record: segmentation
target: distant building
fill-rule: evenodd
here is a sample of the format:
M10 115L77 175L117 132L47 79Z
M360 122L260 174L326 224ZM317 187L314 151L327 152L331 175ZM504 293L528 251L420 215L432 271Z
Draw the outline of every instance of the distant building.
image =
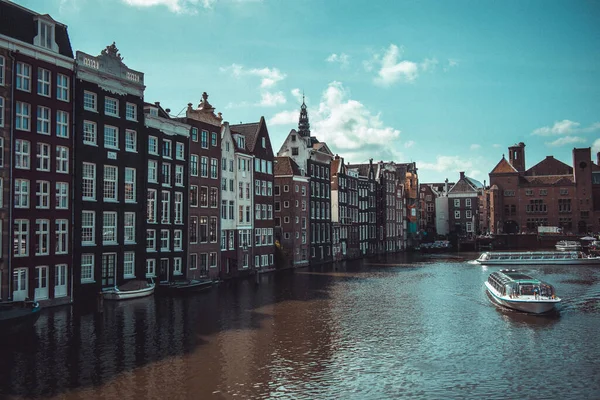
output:
M376 254L377 243L376 206L377 184L375 180L375 168L371 158L368 164L361 164L349 165L347 169L356 171L358 178L358 198L359 250L361 255L372 255Z
M509 156L508 160L503 157L490 173L490 207L490 229L495 233L537 232L537 226L558 226L566 233L577 233L600 232L600 155L597 155L597 163L592 162L591 148L573 148L573 164L570 166L549 156L527 170L525 162L525 144L521 142L509 148Z
M450 231L459 236L465 236L470 237L477 233L479 220L479 196L483 189L483 185L475 179L466 176L464 172L460 172L460 179L448 190L448 204L449 226Z

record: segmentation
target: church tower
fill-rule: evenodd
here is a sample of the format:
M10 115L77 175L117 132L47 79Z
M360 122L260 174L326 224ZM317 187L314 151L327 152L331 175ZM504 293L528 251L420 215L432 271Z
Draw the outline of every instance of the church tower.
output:
M300 113L298 127L298 134L303 137L310 137L310 125L308 116L307 109L304 99L304 95L303 98L303 104L302 102Z

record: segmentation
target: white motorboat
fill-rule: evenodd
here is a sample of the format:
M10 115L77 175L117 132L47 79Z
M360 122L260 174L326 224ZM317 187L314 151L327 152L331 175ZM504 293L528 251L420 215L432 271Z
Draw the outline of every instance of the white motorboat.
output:
M563 240L558 242L557 242L555 246L557 250L562 251L576 251L581 250L582 247L580 242L574 241Z
M532 251L528 252L485 252L481 254L479 258L474 261L483 265L550 265L554 264L571 265L585 264L600 265L600 256L591 256L578 251Z
M487 291L494 302L503 306L520 311L537 314L545 313L552 310L562 300L555 293L553 286L516 270L500 270L490 274L485 284Z
M146 281L131 281L121 286L103 290L104 299L109 300L124 300L138 298L148 296L154 294L155 286L154 282L150 283Z

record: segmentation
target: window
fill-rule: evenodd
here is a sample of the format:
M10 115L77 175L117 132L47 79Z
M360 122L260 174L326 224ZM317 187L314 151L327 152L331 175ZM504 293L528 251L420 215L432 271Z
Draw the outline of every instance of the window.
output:
M4 125L4 98L2 97L0 97L0 127L3 127ZM0 56L0 60L2 59Z
M176 158L179 160L185 160L185 147L184 143L178 142L176 142Z
M189 234L190 238L189 239L189 243L194 244L198 243L198 217L193 215L190 219L189 230L190 228Z
M118 100L109 97L105 97L105 113L106 115L118 117L119 116L118 111Z
M170 192L168 191L162 191L161 194L161 223L170 223Z
M41 171L50 171L50 145L43 143L38 143L37 145L36 166L36 170Z
M118 191L117 182L118 184L117 167L115 166L111 166L105 165L104 168L103 193L104 200L114 201L118 200Z
M91 163L85 163L84 161L82 171L82 198L85 200L95 200L96 196L96 165Z
M68 148L63 146L56 146L56 173L69 173L69 161Z
M171 165L168 163L163 163L161 168L162 182L163 186L170 186L171 184Z
M194 270L197 269L197 254L193 253L191 254L190 255L189 264L189 268L190 270Z
M94 92L84 91L84 97L83 101L84 105L84 109L90 111L97 111L97 96Z
M18 130L29 131L30 129L31 110L31 106L27 103L17 101L15 105L16 118L15 123L15 128Z
M37 106L37 133L46 135L50 135L50 109L42 106Z
M57 99L60 100L65 101L69 101L69 87L70 85L68 76L58 73L57 76L57 83L56 81L57 89Z
M40 46L45 48L52 49L54 41L53 36L54 29L53 25L46 23L42 21L39 21L39 37L40 35L39 44Z
M216 147L217 145L217 133L213 132L211 134L211 146Z
M87 120L83 122L83 143L85 144L92 145L96 145L97 143L97 127L95 122L89 121L87 121Z
M55 223L56 230L55 232L56 236L55 247L55 254L68 254L68 220L64 219L58 219Z
M199 238L200 242L205 243L208 241L208 221L207 217L203 216L200 217L199 228Z
M149 136L148 139L148 151L149 153L154 155L158 155L158 140L157 138L153 136Z
M456 210L455 213L455 219L460 219L461 217L461 212L458 210Z
M460 199L454 199L454 207L460 207Z
M15 168L22 169L30 169L30 142L25 140L17 139L15 142Z
M173 258L173 274L176 275L182 275L182 259L179 257L175 257L177 258Z
M125 132L125 150L131 152L136 152L137 150L137 132L134 130L127 129Z
M69 184L65 182L56 182L55 186L56 196L56 209L69 209Z
M174 250L178 251L182 251L183 249L182 230L174 230L173 238Z
M126 105L126 119L129 120L133 121L137 121L137 108L136 104L127 102Z
M48 209L50 206L50 182L46 181L36 181L36 208L41 209Z
M184 167L181 165L176 165L175 168L175 185L178 186L183 186L184 184Z
M69 113L64 111L58 110L56 114L56 136L62 138L69 138Z
M198 176L198 156L196 155L191 155L190 158L190 175L193 176Z
M191 185L190 188L190 206L194 207L198 207L198 186L194 185Z
M124 243L128 244L129 243L135 243L135 212L124 212Z
M133 252L125 252L124 255L124 278L131 278L135 277L134 270L135 272L135 253Z
M49 220L45 219L37 219L36 222L35 255L48 255L49 253L50 227L50 223Z
M208 158L206 157L201 157L200 174L201 177L208 177Z
M148 178L148 182L154 183L158 183L157 170L157 161L152 160L148 160L148 172L147 174Z
M472 218L472 211L470 210L466 210L465 215L466 218L468 219Z
M201 147L207 149L208 147L208 132L203 130L201 133Z
M156 249L156 231L152 229L148 229L146 233L146 250L149 251L155 251Z
M214 158L212 158L211 161L211 171L210 175L211 179L217 179L218 177L218 160Z
M25 219L16 219L14 222L14 256L17 257L27 256L29 247L29 221Z
M182 224L183 222L183 193L181 192L175 192L174 201L175 205L174 216L174 223L177 224Z
M134 203L136 202L136 168L125 168L125 202L129 202Z
M170 231L167 229L162 229L161 232L160 247L161 251L167 250L168 251L169 250L170 236Z
M218 188L214 187L211 187L210 190L210 207L213 208L217 208L218 206Z
M154 277L156 274L156 260L154 259L147 259L146 262L146 277Z
M90 282L94 281L94 254L82 254L81 263L81 283Z
M22 62L17 62L16 69L16 89L19 90L29 92L31 91L31 66Z
M147 194L147 222L150 223L156 223L157 221L156 213L157 211L156 207L157 197L157 191L154 189L148 189Z
M103 244L117 244L117 212L111 212L103 211Z
M215 268L217 265L217 255L215 252L211 252L210 254L209 252L209 265L211 268Z
M471 199L465 199L465 206L467 207L471 207Z
M50 71L42 68L38 68L37 94L46 97L50 97L51 75Z
M111 126L105 125L104 130L104 147L107 148L118 149L118 128Z
M81 236L82 245L95 245L95 212L91 211L82 211Z
M162 146L162 155L163 157L171 159L172 155L172 144L171 140L163 139Z
M198 128L194 127L192 127L191 132L191 138L193 142L198 142Z
M2 56L0 56L0 86L4 86L5 82L5 58Z

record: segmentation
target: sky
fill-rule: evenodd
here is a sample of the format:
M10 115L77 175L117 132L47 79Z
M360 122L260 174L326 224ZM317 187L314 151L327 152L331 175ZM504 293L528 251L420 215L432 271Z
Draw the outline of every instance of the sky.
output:
M471 1L374 0L369 2L348 0L20 0L15 2L67 25L73 49L96 55L114 40L127 66L145 74L145 101L158 102L176 116L190 103L197 107L203 92L208 92L210 102L231 124L257 122L264 115L275 154L292 128L297 127L300 106L305 95L313 135L326 142L332 151L352 163L375 161L417 162L419 182L457 181L461 170L474 179L489 182L489 173L513 144L525 142L527 169L550 155L572 166L572 148L592 147L592 160L600 149L600 0L560 1L545 0Z

